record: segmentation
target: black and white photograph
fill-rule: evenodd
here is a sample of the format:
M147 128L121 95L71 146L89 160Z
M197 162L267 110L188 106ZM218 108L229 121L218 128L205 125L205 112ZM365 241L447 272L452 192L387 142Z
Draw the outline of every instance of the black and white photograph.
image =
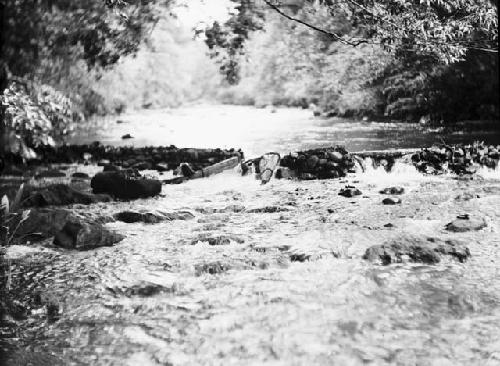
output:
M0 366L500 366L500 117L497 0L0 0Z

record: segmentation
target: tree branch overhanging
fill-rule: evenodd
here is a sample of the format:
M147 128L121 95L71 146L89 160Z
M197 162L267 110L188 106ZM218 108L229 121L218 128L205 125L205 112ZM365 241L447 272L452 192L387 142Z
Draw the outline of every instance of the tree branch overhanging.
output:
M314 30L329 36L344 44L352 46L357 46L362 43L368 43L368 41L364 39L354 41L346 39L336 33L317 27L303 20L294 17L284 12L276 5L267 0L263 0L269 7L275 11L280 15L292 21L296 22Z
M320 28L312 24L298 18L292 16L286 13L275 4L268 0L264 0L264 2L267 6L275 11L280 15L289 20L298 23L316 31L329 36L344 44L356 47L361 44L383 44L383 42L377 42L371 41L365 38L359 38L355 40L350 39L350 40L344 38L337 33ZM465 45L466 41L462 42L458 41L454 42L445 42L434 40L430 40L427 38L417 37L417 39L423 39L427 43L434 44L442 46L447 45L461 45L465 48L491 53L498 53L498 48L488 48L475 45ZM346 0L365 11L374 18L377 18L370 11L358 3L354 0ZM497 0L490 0L494 6L497 6ZM389 23L398 28L400 28L396 23ZM411 49L404 49L407 51L416 51Z

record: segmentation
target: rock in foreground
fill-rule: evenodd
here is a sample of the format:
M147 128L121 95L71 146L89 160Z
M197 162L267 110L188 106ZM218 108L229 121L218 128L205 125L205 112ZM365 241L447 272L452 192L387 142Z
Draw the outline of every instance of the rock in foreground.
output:
M90 204L100 202L107 202L111 200L110 196L99 194L97 195L81 192L65 184L56 184L43 187L26 187L22 197L23 207L34 207L57 206L76 204Z
M394 263L413 262L431 264L440 263L442 255L447 255L455 258L463 263L470 256L470 252L463 242L455 240L442 240L434 238L402 238L380 245L376 245L367 249L363 258L374 262L379 262L385 265Z
M119 242L124 239L124 236L108 229L97 223L93 222L87 222L76 220L69 220L64 226L56 235L54 239L54 245L69 249L84 250L107 246L111 246Z
M122 240L123 236L105 228L103 224L114 221L111 217L79 213L71 210L42 208L43 209L33 209L25 220L19 223L16 233L16 237L20 240L25 240L46 239L55 235L54 244L64 248L81 250L112 245Z

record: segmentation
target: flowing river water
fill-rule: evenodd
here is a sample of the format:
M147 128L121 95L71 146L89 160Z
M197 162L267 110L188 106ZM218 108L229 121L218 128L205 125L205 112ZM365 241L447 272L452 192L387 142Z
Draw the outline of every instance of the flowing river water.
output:
M39 291L59 304L58 320L49 322L45 314L33 314L19 326L26 331L17 355L38 354L40 364L99 365L500 365L500 171L483 169L474 180L459 180L450 175L424 176L402 160L389 172L374 168L342 180L304 181L274 180L263 186L251 176L241 177L235 170L178 185L164 186L161 197L125 202L101 203L72 209L102 215L129 209L190 211L196 218L153 224L112 223L108 226L126 235L126 239L112 247L82 252L63 251L46 242L35 245L10 247L9 257L26 259L13 270L13 285L21 291ZM216 107L203 106L175 111L151 112L124 116L122 124L115 124L95 135L79 135L79 141L100 139L104 144L121 144L121 134L132 133L134 145L175 145L181 147L241 147L248 158L270 151L286 152L344 143L349 151L429 146L442 135L411 126L310 119L307 110L259 110L243 107ZM394 239L404 241L417 237L464 240L473 255L464 263L445 258L435 266L408 263L383 266L361 259L367 247ZM488 227L479 231L459 233L446 232L445 225L462 213L484 217ZM380 189L397 185L405 188L402 205L382 206ZM356 198L342 198L337 192L348 183L354 185L364 193ZM210 245L199 237L226 235L232 239L225 245ZM446 142L471 141L476 135L445 135ZM499 144L498 136L485 134L478 138ZM252 208L278 207L250 214Z

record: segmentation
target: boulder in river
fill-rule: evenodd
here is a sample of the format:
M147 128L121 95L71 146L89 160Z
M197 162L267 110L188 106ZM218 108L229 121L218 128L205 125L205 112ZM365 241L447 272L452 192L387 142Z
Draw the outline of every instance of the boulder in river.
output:
M125 171L122 172L102 172L95 175L91 181L91 186L95 194L104 193L109 194L120 199L134 199L152 197L160 194L162 186L161 180L141 178L137 179L132 177Z
M478 231L486 227L487 225L486 221L482 218L469 217L469 215L463 215L458 217L454 220L446 225L446 230L454 232Z
M18 226L15 232L16 237L21 240L30 240L45 239L56 235L65 226L67 222L84 222L102 226L103 224L114 221L112 217L98 215L87 213L79 213L75 210L46 208L40 208L36 209L31 209L27 218L20 222L21 218L17 218L12 224Z
M379 245L375 245L367 249L363 258L374 262L379 262L385 265L393 263L410 262L416 262L430 264L440 263L442 255L450 256L456 259L460 262L464 262L470 256L470 252L464 243L456 240L442 240L434 238L408 237L404 237Z
M107 202L111 200L110 196L101 194L92 194L81 192L65 184L54 184L44 187L26 187L23 192L22 203L23 207L34 207L57 206L76 204L90 204L100 202Z
M382 203L385 205L394 205L401 204L402 202L402 200L400 198L396 197L387 197L382 200Z
M124 239L124 236L113 231L109 230L100 224L95 222L89 222L78 220L68 220L60 231L57 232L54 239L54 245L68 249L84 250L107 246L111 246L119 242Z

